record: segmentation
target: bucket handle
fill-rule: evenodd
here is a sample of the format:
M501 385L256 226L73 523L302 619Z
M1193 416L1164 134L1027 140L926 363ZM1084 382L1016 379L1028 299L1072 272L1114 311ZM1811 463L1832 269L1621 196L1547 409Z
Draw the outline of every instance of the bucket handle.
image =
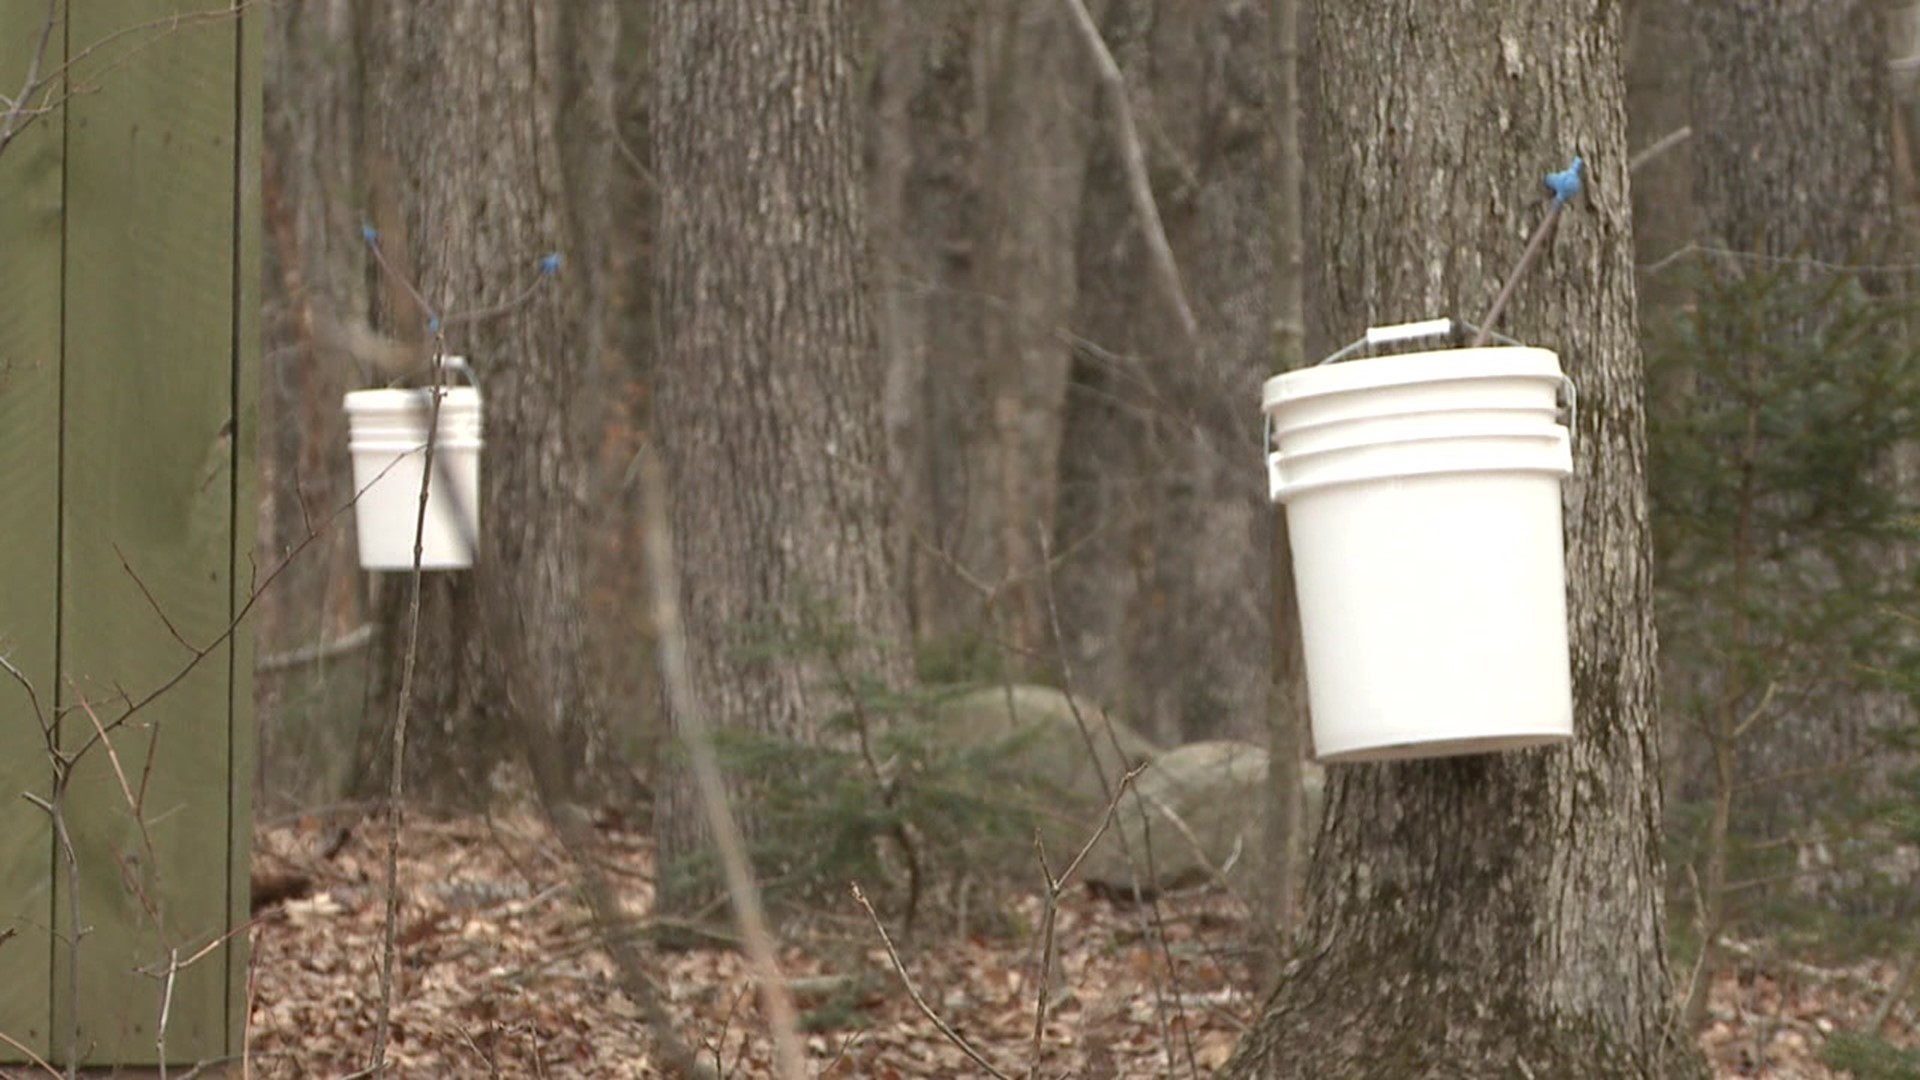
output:
M464 356L446 356L442 358L440 366L443 371L463 378L467 386L478 389L478 382L476 374Z
M1428 320L1368 328L1364 336L1319 361L1317 367L1346 359L1356 352L1385 345L1432 339L1448 339L1461 346L1480 332L1478 327L1464 320L1449 318L1437 318ZM1521 342L1497 332L1490 332L1488 337L1504 345L1521 346Z

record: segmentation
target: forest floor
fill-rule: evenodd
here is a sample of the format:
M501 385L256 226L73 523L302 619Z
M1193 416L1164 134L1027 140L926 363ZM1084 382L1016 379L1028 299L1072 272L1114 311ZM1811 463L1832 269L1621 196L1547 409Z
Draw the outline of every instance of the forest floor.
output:
M401 844L398 972L390 1051L402 1077L643 1077L659 1075L640 1008L623 993L572 885L572 869L551 832L533 815L409 822ZM1044 1077L1203 1077L1224 1060L1255 1012L1244 908L1219 893L1171 897L1156 906L1115 905L1075 887L1063 894L1057 920L1059 971L1046 987L1047 1021L1039 1042ZM348 831L311 819L263 831L256 846L256 877L299 887L261 911L254 931L246 1073L254 1077L347 1077L366 1067L376 1023L383 915L384 829L365 822ZM843 913L811 921L805 947L788 948L780 958L807 1028L804 1038L818 1076L892 1079L986 1075L921 1014L865 913L849 899ZM1711 1023L1701 1038L1719 1077L1819 1078L1838 1075L1819 1061L1829 1035L1862 1028L1894 977L1888 964L1832 969L1783 962L1767 968L1750 958L1715 986ZM928 1006L1009 1076L1026 1076L1036 1048L1037 934L1045 910L1038 895L1015 903L1001 923L1028 931L990 936L925 933L898 944L908 972ZM725 1077L767 1077L771 1050L743 957L731 950L669 951L646 948L655 980L680 1033ZM651 841L620 822L601 822L601 866L624 894L636 926L644 931L652 896ZM1896 1009L1886 1035L1904 1046L1920 1041L1912 1007Z

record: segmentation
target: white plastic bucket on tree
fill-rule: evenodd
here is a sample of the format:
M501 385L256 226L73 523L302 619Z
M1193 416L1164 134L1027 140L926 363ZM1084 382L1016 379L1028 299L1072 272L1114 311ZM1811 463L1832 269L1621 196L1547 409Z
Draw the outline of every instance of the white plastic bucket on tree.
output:
M355 487L357 535L361 565L370 570L410 570L412 566L431 403L431 389L365 389L345 395ZM443 388L419 565L425 570L471 567L479 535L479 463L482 444L482 406L478 389L470 386Z
M1566 619L1561 483L1572 471L1569 428L1561 422L1560 393L1573 393L1553 351L1517 345L1450 349L1328 363L1275 376L1263 386L1271 498L1285 504L1304 641L1314 747L1322 761L1392 760L1511 750L1567 741L1573 730ZM1439 320L1368 331L1370 344L1448 333L1454 324Z

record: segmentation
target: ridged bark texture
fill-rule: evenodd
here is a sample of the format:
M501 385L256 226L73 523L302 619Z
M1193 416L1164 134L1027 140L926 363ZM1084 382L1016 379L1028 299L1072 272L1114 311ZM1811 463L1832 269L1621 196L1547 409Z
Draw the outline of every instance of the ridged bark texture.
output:
M1504 330L1557 351L1580 391L1575 474L1566 485L1567 563L1577 739L1567 748L1426 762L1333 767L1310 880L1311 914L1301 958L1287 974L1224 1077L1674 1076L1664 1043L1670 1007L1662 924L1660 803L1641 368L1637 346L1617 7L1590 0L1373 0L1317 7L1317 83L1308 90L1320 145L1310 148L1322 217L1318 248L1331 324L1350 337L1368 326L1450 314L1479 319L1547 208L1541 177L1579 153L1587 160L1588 193L1567 209L1555 241L1515 299Z
M370 205L389 259L446 318L448 351L470 357L486 397L482 544L472 573L427 575L408 758L420 790L468 802L495 762L513 759L516 710L564 751L559 760L572 769L602 767L606 743L582 642L585 488L596 395L584 379L604 345L606 191L612 151L605 135L617 25L612 0L537 0L509 5L424 0L402 4L360 3L358 10ZM405 575L386 575L380 610L390 661L382 703L396 690L405 629ZM458 314L507 304L527 289L543 256L561 252L565 267L524 303L494 317L462 322ZM391 299L382 323L404 338L428 320L418 309ZM398 293L384 277L375 288L391 298Z
M676 555L696 694L713 727L818 741L823 720L845 700L818 649L746 656L740 648L775 624L793 626L808 609L859 631L865 643L845 664L850 673L900 686L909 675L905 607L893 571L881 394L883 378L869 310L860 156L861 92L856 69L854 5L833 0L770 7L684 0L660 5L654 13L655 158L661 192L656 305L661 333L654 417L671 483ZM698 808L685 770L669 770L655 822L664 863L679 863L706 843ZM752 822L749 797L736 807ZM666 894L668 908L686 898Z
M1890 236L1890 88L1880 15L1875 5L1826 3L1819 0L1701 0L1688 6L1692 19L1695 191L1703 243L1772 255L1796 255L1837 262L1872 258Z

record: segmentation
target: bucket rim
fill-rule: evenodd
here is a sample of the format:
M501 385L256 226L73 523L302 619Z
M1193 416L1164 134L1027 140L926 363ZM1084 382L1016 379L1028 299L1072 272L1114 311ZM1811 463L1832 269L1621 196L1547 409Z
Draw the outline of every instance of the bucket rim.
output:
M1425 351L1343 361L1338 363L1297 369L1272 376L1263 382L1262 409L1271 412L1297 401L1332 395L1390 388L1505 378L1536 378L1559 385L1566 377L1556 353L1539 346L1487 346Z
M364 439L350 439L348 446L350 452L410 454L424 452L426 441L422 432L411 437L384 437ZM443 435L433 439L437 451L463 451L484 449L485 438L475 435Z
M424 389L390 388L374 388L347 392L343 399L344 408L351 415L365 415L383 413L411 414L424 411L429 403ZM480 391L474 387L445 387L441 403L443 413L451 408L457 411L476 410L482 406Z

